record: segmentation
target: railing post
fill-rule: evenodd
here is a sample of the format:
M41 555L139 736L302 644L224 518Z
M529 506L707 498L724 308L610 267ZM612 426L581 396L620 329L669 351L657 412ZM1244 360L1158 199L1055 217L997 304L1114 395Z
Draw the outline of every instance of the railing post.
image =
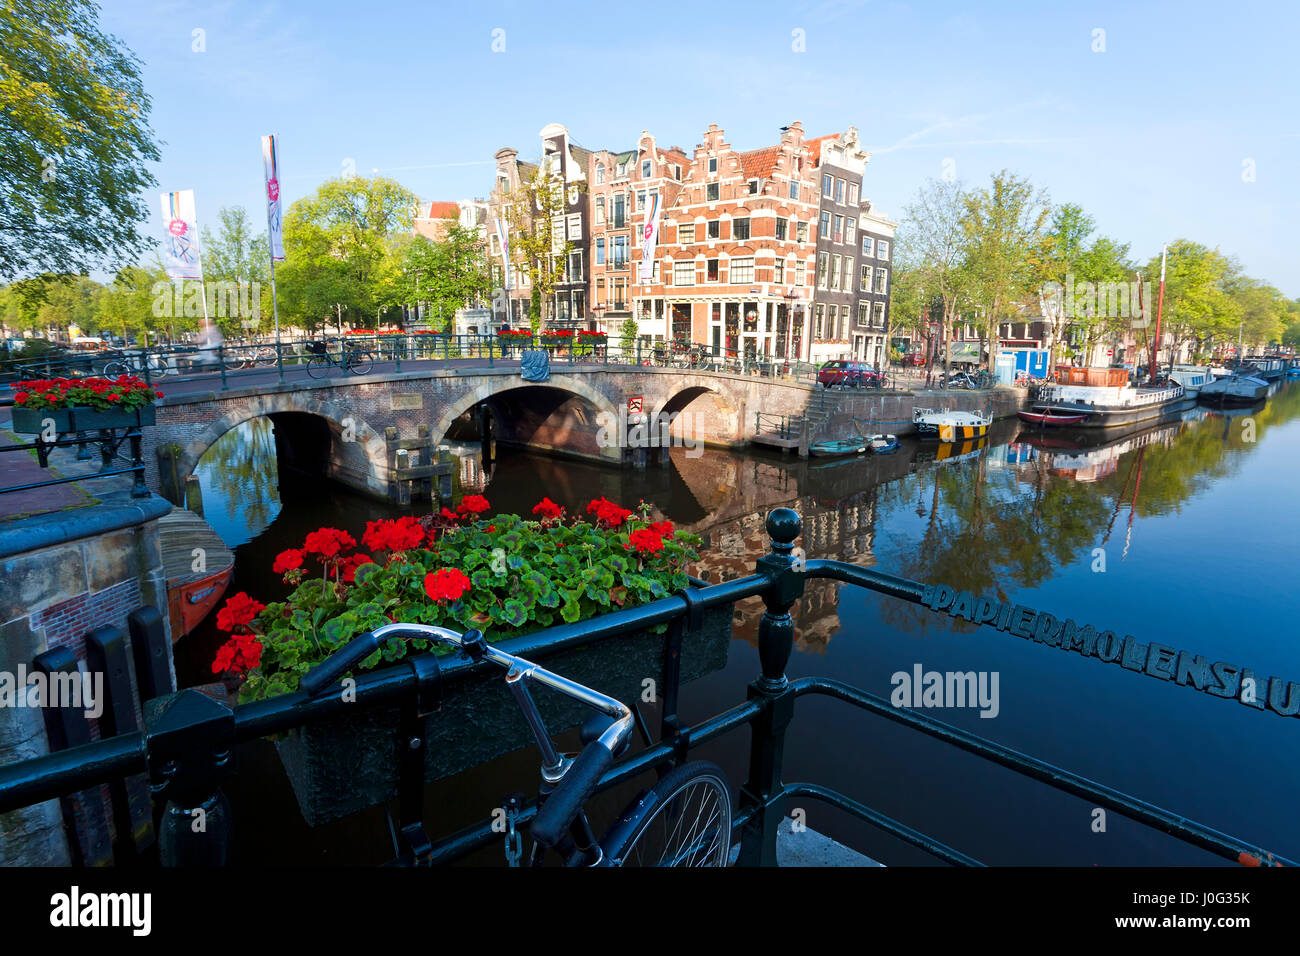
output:
M231 812L218 782L230 769L234 757L235 723L231 707L193 688L146 703L146 735L151 789L166 800L158 835L161 862L165 866L225 866L229 861L231 838Z
M225 361L224 356L224 345L218 345L217 350L217 354L223 391L228 389Z
M749 776L740 793L741 806L755 808L742 832L738 866L775 866L777 830L783 815L782 774L785 730L792 716L795 698L784 672L793 648L794 627L789 608L802 596L804 584L801 559L795 556L793 543L801 532L801 518L793 509L778 508L768 514L765 525L771 539L771 552L757 562L757 571L770 581L762 596L766 609L759 623L758 644L761 674L748 688L747 699L760 702L763 711L752 721Z

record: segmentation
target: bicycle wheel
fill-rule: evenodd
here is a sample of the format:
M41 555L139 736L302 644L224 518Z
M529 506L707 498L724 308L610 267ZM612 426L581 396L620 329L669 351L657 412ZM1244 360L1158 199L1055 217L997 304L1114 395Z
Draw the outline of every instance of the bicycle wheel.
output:
M111 377L113 378L132 374L134 370L130 364L124 361L110 361L104 365L102 374L106 377Z
M608 865L625 866L722 867L728 865L731 846L732 804L730 787L721 769L708 761L693 761L673 770L628 808L608 834L603 848Z
M324 355L314 354L307 363L307 372L310 377L315 378L323 378L328 376L334 363L328 356Z
M256 350L254 361L257 366L266 367L275 367L277 364L277 352L275 348L271 346L262 346Z
M348 367L351 372L359 375L363 375L369 373L373 367L374 359L373 353L366 351L354 351L349 354L348 359Z

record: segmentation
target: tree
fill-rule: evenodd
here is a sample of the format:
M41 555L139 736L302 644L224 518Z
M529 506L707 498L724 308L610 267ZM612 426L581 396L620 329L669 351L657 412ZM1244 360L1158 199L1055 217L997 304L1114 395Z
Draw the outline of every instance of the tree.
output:
M191 331L197 328L198 318L186 315L183 305L179 311L175 307L175 284L166 275L159 262L150 267L128 266L120 270L111 284L100 288L95 305L100 327L128 338L145 339L148 332L158 336L165 332L171 339L178 331Z
M269 288L263 289L269 277L269 244L264 232L254 234L246 210L241 206L221 208L218 214L218 230L215 234L208 228L203 228L203 259L206 293L210 304L209 315L225 335L245 335L253 329L262 330L269 324L262 320L262 311L270 311ZM243 314L245 309L256 314ZM244 325L257 320L257 325Z
M1161 318L1163 339L1166 332L1171 336L1175 346L1185 342L1194 342L1196 352L1205 352L1212 341L1236 341L1239 329L1240 306L1228 293L1227 288L1235 269L1234 263L1217 251L1187 239L1179 239L1168 246L1165 295ZM1147 265L1148 274L1158 278L1162 259L1157 254Z
M405 301L424 303L439 331L450 331L455 313L460 309L475 305L491 294L491 280L485 245L477 231L465 228L458 223L452 226L443 240L434 241L419 235L406 246L403 261L401 290Z
M1254 345L1266 345L1279 342L1291 317L1288 309L1289 303L1278 289L1262 281L1239 273L1229 276L1224 288L1238 309L1241 336L1244 342Z
M286 264L277 270L277 285L284 314L312 329L334 311L340 317L345 310L351 321L368 327L373 316L387 304L386 277L391 274L393 239L410 228L417 197L399 183L384 177L367 178L352 176L328 180L312 195L293 203L284 219Z
M985 312L990 369L995 366L998 346L998 328L1005 314L1019 302L1035 293L1035 279L1041 276L1045 232L1051 208L1046 191L1003 169L992 176L988 187L966 193L961 223L966 239L967 262L975 293Z
M629 316L622 323L620 327L620 341L622 358L625 363L633 350L639 333L639 327L635 318Z
M944 325L951 331L958 316L958 309L967 297L969 290L967 239L962 222L967 193L959 181L930 179L919 191L915 199L905 209L905 220L898 231L903 261L915 265L917 285L923 296L939 296ZM949 370L949 355L945 349L944 359L945 373Z
M141 192L157 183L146 165L161 158L149 121L150 101L141 83L139 60L115 38L99 31L97 6L87 0L26 0L0 7L0 171L0 280L33 273L77 274L102 264L130 261L150 243L138 230L149 214Z
M512 247L531 283L530 322L534 333L538 332L553 309L554 288L566 273L569 254L574 244L566 239L562 241L557 237L568 235L564 229L565 215L564 185L558 172L543 163L529 178L505 198L505 207L510 229Z

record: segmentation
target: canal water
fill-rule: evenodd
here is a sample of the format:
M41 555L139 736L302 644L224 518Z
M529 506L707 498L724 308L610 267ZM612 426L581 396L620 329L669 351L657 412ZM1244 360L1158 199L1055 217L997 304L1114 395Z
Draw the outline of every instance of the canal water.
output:
M1269 675L1300 681L1300 649L1295 622L1296 555L1300 524L1294 493L1300 461L1300 387L1276 392L1264 407L1226 415L1196 409L1160 424L1119 434L1039 433L1017 423L1000 423L986 444L944 448L907 440L895 456L822 462L708 450L696 458L674 448L668 461L634 472L507 450L488 470L468 452L460 464L457 493L482 492L496 511L526 513L544 494L576 513L600 495L630 506L642 499L707 542L700 568L714 581L750 573L767 546L762 517L775 506L795 507L804 518L802 545L809 558L831 558L1027 605L1077 622L1251 668L1265 683ZM925 708L925 714L1293 858L1300 856L1300 818L1294 806L1300 781L1300 721L943 615L848 586L818 581L795 608L796 646L788 673L833 677L889 699L904 673L973 671L997 679L996 707ZM1174 865L1215 863L1218 858L893 723L823 698L803 697L786 741L785 780L827 784L990 865ZM346 529L359 539L366 522L395 511L331 487L279 484L270 422L256 419L226 434L198 467L206 518L237 554L234 592L245 590L265 601L284 593L271 567L276 555L322 524ZM240 749L238 772L226 788L236 812L236 858L241 863L375 863L391 858L388 824L380 808L313 829L303 823L272 745L258 741ZM426 820L435 835L480 821L512 791L536 792L537 753L526 749L428 789ZM761 603L740 605L726 667L685 686L681 711L689 722L739 703L759 668L755 646ZM803 801L806 823L890 864L930 864L933 858L824 805ZM209 682L212 654L222 640L211 619L176 647L182 685ZM699 751L725 768L737 788L744 780L749 734L742 730ZM604 814L636 790L630 785L605 801ZM475 861L502 864L502 848L493 846Z

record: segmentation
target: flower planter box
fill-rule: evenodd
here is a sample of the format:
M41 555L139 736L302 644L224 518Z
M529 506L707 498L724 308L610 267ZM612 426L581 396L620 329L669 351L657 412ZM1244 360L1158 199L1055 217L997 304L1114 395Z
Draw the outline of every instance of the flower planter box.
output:
M314 827L397 797L399 780L399 709L393 707L370 709L301 727L275 742L306 823ZM443 687L440 708L427 718L424 730L426 782L446 778L535 743L521 712L503 681L504 672L498 670ZM667 635L638 631L538 659L541 666L628 703L637 700L643 691L643 679L662 680ZM707 610L699 630L684 637L681 658L681 681L686 682L721 669L726 664L731 636L732 607ZM552 734L578 726L592 711L545 688L534 687L535 700Z
M56 409L34 409L15 406L12 410L12 425L14 432L22 434L40 434L43 430L43 422L47 419L53 419L56 432L63 433L152 425L156 423L156 406L149 405L133 410L99 410L88 407L80 407Z

